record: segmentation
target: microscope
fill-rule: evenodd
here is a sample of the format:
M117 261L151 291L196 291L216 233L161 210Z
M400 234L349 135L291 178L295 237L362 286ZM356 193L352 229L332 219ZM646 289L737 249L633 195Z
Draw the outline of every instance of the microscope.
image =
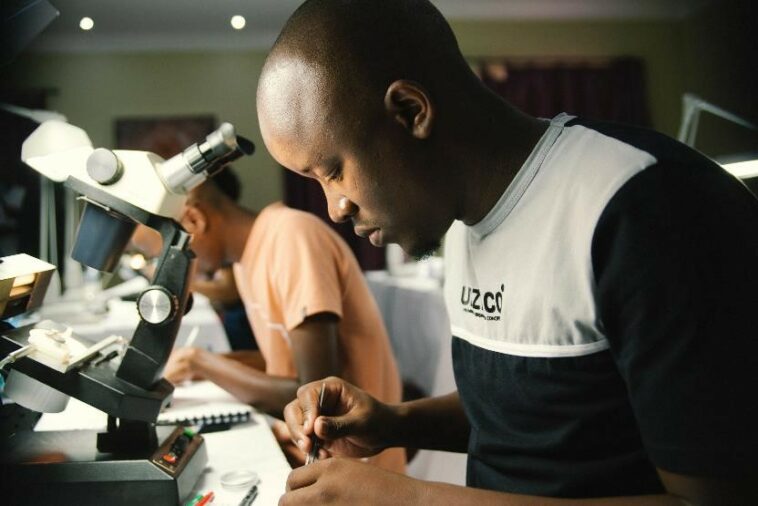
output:
M4 320L40 306L54 266L23 254L0 259L0 371L7 372L4 394L18 405L34 412L62 412L71 396L108 414L105 431L34 432L15 427L0 435L0 466L1 492L4 504L126 504L175 505L186 499L207 464L207 453L202 437L183 427L155 427L160 410L169 404L174 387L161 377L184 314L192 307L188 288L194 260L186 231L177 223L188 192L233 160L254 153L254 143L236 134L233 126L226 122L204 139L167 160L145 151L94 149L85 131L64 122L48 121L41 124L22 144L22 161L43 175L65 184L78 194L84 206L71 258L100 271L113 272L138 222L154 229L162 236L163 246L151 284L139 294L136 304L140 320L130 340L114 336L93 344L81 341L69 328L48 320L15 328Z

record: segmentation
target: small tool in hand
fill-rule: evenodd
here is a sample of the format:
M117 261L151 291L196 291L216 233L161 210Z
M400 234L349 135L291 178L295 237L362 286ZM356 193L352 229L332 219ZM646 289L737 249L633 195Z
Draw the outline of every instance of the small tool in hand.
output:
M312 436L312 447L309 453L306 458L305 465L315 462L318 458L319 446L320 448L319 440L315 433L315 425L314 427L314 432ZM321 386L318 405L319 413L320 415L322 411L323 402L325 391L325 381Z

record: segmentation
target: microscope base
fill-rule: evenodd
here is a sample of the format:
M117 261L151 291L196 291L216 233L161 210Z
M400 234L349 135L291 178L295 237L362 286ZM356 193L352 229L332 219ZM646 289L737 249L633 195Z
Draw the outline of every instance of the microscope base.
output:
M0 461L0 478L2 482L3 504L20 505L60 504L65 505L157 505L176 506L187 499L207 464L207 451L202 436L195 435L183 446L183 450L172 465L163 458L183 435L182 427L175 428L169 435L162 431L159 426L159 448L131 455L101 453L96 450L98 431L20 432L4 441Z

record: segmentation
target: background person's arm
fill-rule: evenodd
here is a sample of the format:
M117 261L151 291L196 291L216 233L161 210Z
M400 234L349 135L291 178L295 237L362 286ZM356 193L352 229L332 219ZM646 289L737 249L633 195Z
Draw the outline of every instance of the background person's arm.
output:
M202 378L212 381L226 390L243 402L250 404L274 416L281 417L284 406L294 398L301 383L314 380L332 374L339 373L339 362L337 332L337 321L336 316L322 313L310 317L289 333L293 348L296 366L299 372L298 378L290 378L271 376L233 358L198 348L188 348L176 350L172 355L166 367L165 376L170 381L177 383L187 378Z
M235 280L232 267L223 267L213 273L211 278L206 278L200 275L196 275L191 281L191 290L199 293L209 298L212 302L220 304L232 304L239 301L240 297Z

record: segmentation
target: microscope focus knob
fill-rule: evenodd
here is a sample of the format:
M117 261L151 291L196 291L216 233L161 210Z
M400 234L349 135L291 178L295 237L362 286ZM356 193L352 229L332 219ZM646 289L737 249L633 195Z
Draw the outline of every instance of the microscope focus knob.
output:
M91 153L87 160L86 167L88 175L97 182L103 185L109 185L118 181L121 177L123 173L123 165L115 153L105 148L98 148Z
M149 323L154 324L159 324L163 323L172 317L175 311L176 305L176 298L172 294L162 287L151 287L144 291L139 297L137 301L137 306L140 317Z

